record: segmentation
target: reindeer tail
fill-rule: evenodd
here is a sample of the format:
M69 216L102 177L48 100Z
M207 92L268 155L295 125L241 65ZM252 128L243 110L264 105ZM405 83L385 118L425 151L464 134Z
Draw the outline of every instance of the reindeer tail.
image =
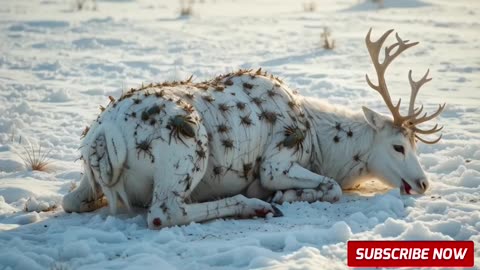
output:
M86 162L86 166L85 170L92 186L96 183L100 184L104 193L107 197L111 212L115 214L117 207L118 195L128 209L131 209L121 176L127 157L127 148L125 140L120 130L114 124L103 123L97 130L85 145L89 149L85 149L83 157Z

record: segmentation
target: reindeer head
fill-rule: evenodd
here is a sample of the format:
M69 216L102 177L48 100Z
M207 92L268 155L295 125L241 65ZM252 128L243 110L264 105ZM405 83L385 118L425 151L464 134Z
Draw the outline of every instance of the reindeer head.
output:
M374 175L388 185L400 188L403 193L411 194L412 190L418 193L424 193L427 189L429 184L424 172L419 163L416 151L416 144L417 140L427 144L434 144L440 140L441 136L431 142L419 136L439 132L443 127L439 128L437 123L433 128L427 130L421 129L417 126L438 116L445 109L445 104L439 106L436 112L430 115L422 114L423 106L415 108L415 100L421 86L432 79L427 78L429 71L418 81L412 80L412 70L409 71L408 76L411 88L411 93L408 114L402 116L400 112L401 99L394 105L390 96L385 79L385 72L390 63L405 50L418 44L418 42L408 43L408 40L403 40L396 34L397 43L385 47L385 55L383 61L379 61L379 54L387 37L392 33L393 29L386 32L375 42L370 40L371 28L365 39L366 45L377 74L378 85L373 84L366 74L366 79L369 86L380 94L391 113L392 117L383 115L364 107L363 109L366 121L374 129L376 134L370 162L370 168Z

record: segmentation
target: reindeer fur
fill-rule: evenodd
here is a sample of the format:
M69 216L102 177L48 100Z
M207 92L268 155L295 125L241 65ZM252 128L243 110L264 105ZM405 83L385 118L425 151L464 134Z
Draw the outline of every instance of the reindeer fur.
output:
M117 204L120 200L126 207L137 206L149 207L147 221L149 227L154 229L231 216L250 217L276 213L276 209L269 203L302 200L311 202L318 200L334 202L342 195L341 187L347 188L368 177L386 178L371 165L375 162L372 151L375 147L378 124L373 118L381 116L374 114L369 121L365 113L355 112L296 94L279 79L260 70L243 70L218 77L204 83L194 83L190 80L147 85L124 93L117 101L113 99L85 133L81 146L81 154L86 172L79 187L65 196L63 204L66 211L90 211L99 207L104 194L113 213L117 210ZM391 134L405 132L391 125L391 121L384 117L381 122Z

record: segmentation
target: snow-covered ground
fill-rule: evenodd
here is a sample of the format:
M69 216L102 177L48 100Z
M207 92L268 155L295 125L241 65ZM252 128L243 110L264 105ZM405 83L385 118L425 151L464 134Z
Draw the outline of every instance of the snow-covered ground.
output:
M480 2L468 0L386 0L382 10L372 3L358 0L317 0L315 12L304 12L302 1L254 0L206 0L195 3L191 17L179 17L179 1L113 0L98 1L96 10L73 11L73 0L4 1L0 2L0 269L176 269L235 269L256 268L279 269L346 269L346 241L352 239L474 240L476 246L475 263L480 266L480 13ZM95 118L100 104L107 105L109 96L119 96L122 90L145 83L186 78L192 74L199 81L240 68L263 68L279 76L304 95L315 96L356 109L363 105L387 112L379 96L367 87L363 74L373 71L364 43L364 36L371 26L375 37L393 27L405 38L422 42L396 61L387 77L395 97L407 98L409 94L407 72L411 67L418 78L429 67L434 80L423 88L419 99L432 111L438 103L445 101L449 104L439 120L444 125L443 140L435 145L419 145L420 160L431 178L431 188L424 196L401 196L398 190L388 190L369 181L358 191L348 193L337 203L293 203L279 206L285 216L280 218L245 220L222 220L152 231L146 228L145 209L109 217L107 209L85 214L65 214L60 205L61 199L80 178L81 170L78 148L82 129ZM52 163L46 172L26 171L19 156L28 141L51 150ZM336 48L330 51L322 49L321 34L328 26Z

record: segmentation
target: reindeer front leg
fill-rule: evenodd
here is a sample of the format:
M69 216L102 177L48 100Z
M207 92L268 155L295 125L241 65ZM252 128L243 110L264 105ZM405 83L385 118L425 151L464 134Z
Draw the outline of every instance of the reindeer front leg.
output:
M309 191L312 195L312 199L307 201L319 200L333 202L338 200L342 194L342 190L336 181L328 177L316 174L312 172L293 161L282 161L280 157L279 159L270 159L263 162L260 169L260 178L262 186L267 189L275 191L298 190L316 190L315 195ZM294 199L297 200L302 200L301 194ZM278 198L278 194L273 198L278 200L279 202L282 197Z
M300 201L312 203L318 201L334 201L338 200L334 197L333 200L328 200L330 199L325 197L325 190L319 189L288 189L290 190L277 191L271 199L270 202L273 203L282 204L285 202L293 202Z

